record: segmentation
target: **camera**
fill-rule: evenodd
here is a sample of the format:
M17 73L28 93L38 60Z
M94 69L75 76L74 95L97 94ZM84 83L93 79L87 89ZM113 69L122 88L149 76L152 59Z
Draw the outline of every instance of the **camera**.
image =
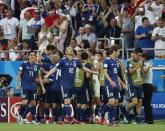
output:
M5 87L9 85L8 84L6 80L2 79L0 79L0 85L1 87Z

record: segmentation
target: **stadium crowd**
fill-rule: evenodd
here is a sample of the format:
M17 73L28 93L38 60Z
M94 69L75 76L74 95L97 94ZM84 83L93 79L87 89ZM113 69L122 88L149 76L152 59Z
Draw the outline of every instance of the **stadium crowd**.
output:
M113 126L117 126L120 119L119 111L122 112L122 116L126 124L131 123L131 119L130 112L134 112L135 119L138 124L142 124L141 120L142 98L142 93L146 94L150 91L149 98L145 99L144 103L145 111L145 122L149 124L154 124L153 120L151 102L152 94L152 72L150 69L153 64L149 62L149 58L153 58L158 59L163 58L164 50L158 50L145 52L140 48L147 48L164 49L165 31L164 23L165 21L165 1L157 0L141 0L137 1L133 0L51 0L0 0L0 30L0 49L7 52L0 52L0 60L22 60L26 61L20 67L18 73L16 90L20 90L19 83L21 79L22 94L22 104L20 108L20 114L18 119L20 124L30 123L25 117L30 111L32 115L32 119L31 123L44 123L44 113L46 116L46 124L50 123L49 120L50 109L51 107L54 120L54 124L59 123L65 125L65 116L68 116L68 120L70 124L84 124L89 122L89 118L91 118L91 123L95 123L97 115L101 125L105 124L104 120L106 112L108 112L108 125ZM113 45L109 47L105 41L100 41L97 45L97 38L124 38L125 49L135 47L136 49L132 53L127 63L127 68L126 70L122 60L118 59L120 54L121 44L121 40L115 40ZM39 106L36 119L36 98L39 102ZM74 111L74 119L71 115L70 105L71 103ZM95 51L96 45L100 49L104 50L103 52ZM151 89L144 90L146 86L151 86ZM149 73L147 79L145 79L147 73ZM32 50L37 50L37 53Z

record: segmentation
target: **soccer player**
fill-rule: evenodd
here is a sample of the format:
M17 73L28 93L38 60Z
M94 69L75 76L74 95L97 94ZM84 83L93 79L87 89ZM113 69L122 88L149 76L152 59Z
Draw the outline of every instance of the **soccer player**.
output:
M36 109L36 78L38 77L39 82L42 88L43 93L45 93L45 89L42 83L42 81L40 73L40 65L35 62L36 60L36 53L34 51L30 51L29 54L29 60L26 62L22 63L20 67L19 68L17 79L17 82L16 89L20 91L19 82L21 78L21 86L23 91L22 100L22 104L20 108L20 113L22 116L20 124L22 124L29 123L27 119L26 118L27 115L30 111L32 114L32 123L34 124L36 123L35 119Z
M133 58L128 59L127 63L128 73L128 83L130 86L130 92L131 102L128 106L127 110L129 111L134 107L136 107L137 116L136 117L136 122L139 124L141 124L142 105L142 94L143 90L142 88L144 81L144 71L145 73L147 69L144 66L142 59L141 60L143 50L140 48L136 48L133 55Z
M118 124L113 123L113 120L115 116L116 106L118 105L119 93L119 79L118 74L119 64L119 60L117 59L120 54L120 47L121 49L120 45L115 44L110 47L110 49L111 55L105 59L104 58L103 64L104 68L105 84L108 97L108 106L109 106L108 110L109 114L108 116L109 124L107 125L112 126L118 126Z
M82 66L81 62L77 59L73 58L73 49L71 47L67 47L65 52L66 56L66 57L60 60L56 65L46 76L47 77L48 77L52 74L58 69L61 69L61 75L62 73L61 80L61 84L60 82L61 87L61 91L64 99L64 108L62 110L62 116L60 124L64 125L65 124L64 119L67 114L68 118L69 116L70 124L74 124L76 121L72 119L71 114L70 106L71 102L71 98L74 93L74 81L75 77L76 67L81 68L85 71L91 73L98 74L97 72L91 71L91 70L87 68Z

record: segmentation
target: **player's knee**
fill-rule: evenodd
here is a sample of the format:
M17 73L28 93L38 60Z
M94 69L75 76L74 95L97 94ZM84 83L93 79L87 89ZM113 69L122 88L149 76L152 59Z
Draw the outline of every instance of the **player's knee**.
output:
M132 103L135 105L137 105L138 102L137 99L132 99Z
M22 105L27 106L28 104L28 100L23 100L22 103Z
M77 108L81 108L81 104L77 104Z
M69 99L65 99L64 102L64 104L70 104L71 102L71 100Z

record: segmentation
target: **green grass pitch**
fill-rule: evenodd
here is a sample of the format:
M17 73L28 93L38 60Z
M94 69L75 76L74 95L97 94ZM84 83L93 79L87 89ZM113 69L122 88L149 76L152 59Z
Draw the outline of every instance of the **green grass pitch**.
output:
M151 125L146 125L128 124L120 124L119 127L110 127L106 125L93 124L77 125L67 125L69 124L63 125L64 126L58 124L56 125L52 124L46 125L47 124L38 125L26 124L22 125L15 123L0 123L0 131L165 131L165 120L155 120L155 124Z

